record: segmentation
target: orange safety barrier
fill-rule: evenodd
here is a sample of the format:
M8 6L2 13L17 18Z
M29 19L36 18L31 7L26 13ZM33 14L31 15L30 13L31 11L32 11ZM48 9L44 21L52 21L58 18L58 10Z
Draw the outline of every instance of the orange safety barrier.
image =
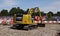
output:
M59 24L60 22L60 21L42 21L42 23L51 24ZM35 23L41 23L41 21L35 21Z
M4 25L6 24L6 21L2 20L1 24Z
M41 21L37 21L37 23L41 23Z
M53 21L53 24L56 24L57 22L58 21Z
M10 25L13 25L14 23L12 18L10 21Z
M60 25L60 21L56 21L59 23Z
M43 21L43 23L48 23L48 21Z
M49 21L49 24L53 23L53 21Z

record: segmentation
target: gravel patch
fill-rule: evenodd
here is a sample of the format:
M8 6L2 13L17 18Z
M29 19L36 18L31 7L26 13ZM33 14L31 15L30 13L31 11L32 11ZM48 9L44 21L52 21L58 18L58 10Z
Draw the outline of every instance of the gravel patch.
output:
M11 26L5 25L7 26L0 25L0 36L56 36L57 34L57 30L60 30L59 26L60 28L60 25L58 24L46 24L46 27L38 27L38 28L27 31L23 30L16 30L8 28Z

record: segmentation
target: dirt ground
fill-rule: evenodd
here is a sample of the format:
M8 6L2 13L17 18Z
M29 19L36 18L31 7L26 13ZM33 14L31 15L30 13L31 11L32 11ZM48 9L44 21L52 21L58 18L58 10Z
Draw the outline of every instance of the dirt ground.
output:
M6 26L0 25L0 36L57 36L57 34L60 30L60 25L58 24L46 24L46 27L38 27L38 28L27 31L23 30L16 30L8 28L11 26L5 25Z

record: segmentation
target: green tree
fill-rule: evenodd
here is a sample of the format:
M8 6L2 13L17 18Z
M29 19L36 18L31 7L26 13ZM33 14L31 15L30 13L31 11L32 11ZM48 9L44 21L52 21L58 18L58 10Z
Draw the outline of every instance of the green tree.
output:
M23 14L24 14L25 11L24 10L19 8L18 6L16 9L17 10L16 13Z
M52 18L53 14L53 12L49 11L47 14L47 18L50 19Z
M53 16L53 12L51 11L47 12L51 14L51 16Z
M20 7L15 8L17 7L13 7L10 11L9 13L10 15L19 14L24 14L25 11L24 10L19 8Z
M14 7L9 11L9 15L14 15L17 11L16 7Z
M57 11L56 15L59 16L60 16L60 11Z
M16 13L19 13L20 12L20 8L18 6L16 9Z
M22 9L20 9L20 13L23 14L25 14L25 11Z
M1 13L0 11L0 15L1 17Z
M47 14L43 12L43 11L39 12L41 13L41 16L45 16Z
M0 16L8 16L8 10L3 9L0 14L2 15Z
M29 7L25 12L26 15L29 11Z

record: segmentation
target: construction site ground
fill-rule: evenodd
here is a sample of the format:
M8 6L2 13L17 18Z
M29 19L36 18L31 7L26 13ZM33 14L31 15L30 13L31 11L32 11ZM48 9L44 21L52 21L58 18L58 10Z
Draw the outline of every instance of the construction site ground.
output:
M46 24L45 27L38 27L38 28L26 31L24 30L20 30L10 29L11 26L7 25L0 25L0 36L57 36L57 32L58 34L60 30L60 24Z

